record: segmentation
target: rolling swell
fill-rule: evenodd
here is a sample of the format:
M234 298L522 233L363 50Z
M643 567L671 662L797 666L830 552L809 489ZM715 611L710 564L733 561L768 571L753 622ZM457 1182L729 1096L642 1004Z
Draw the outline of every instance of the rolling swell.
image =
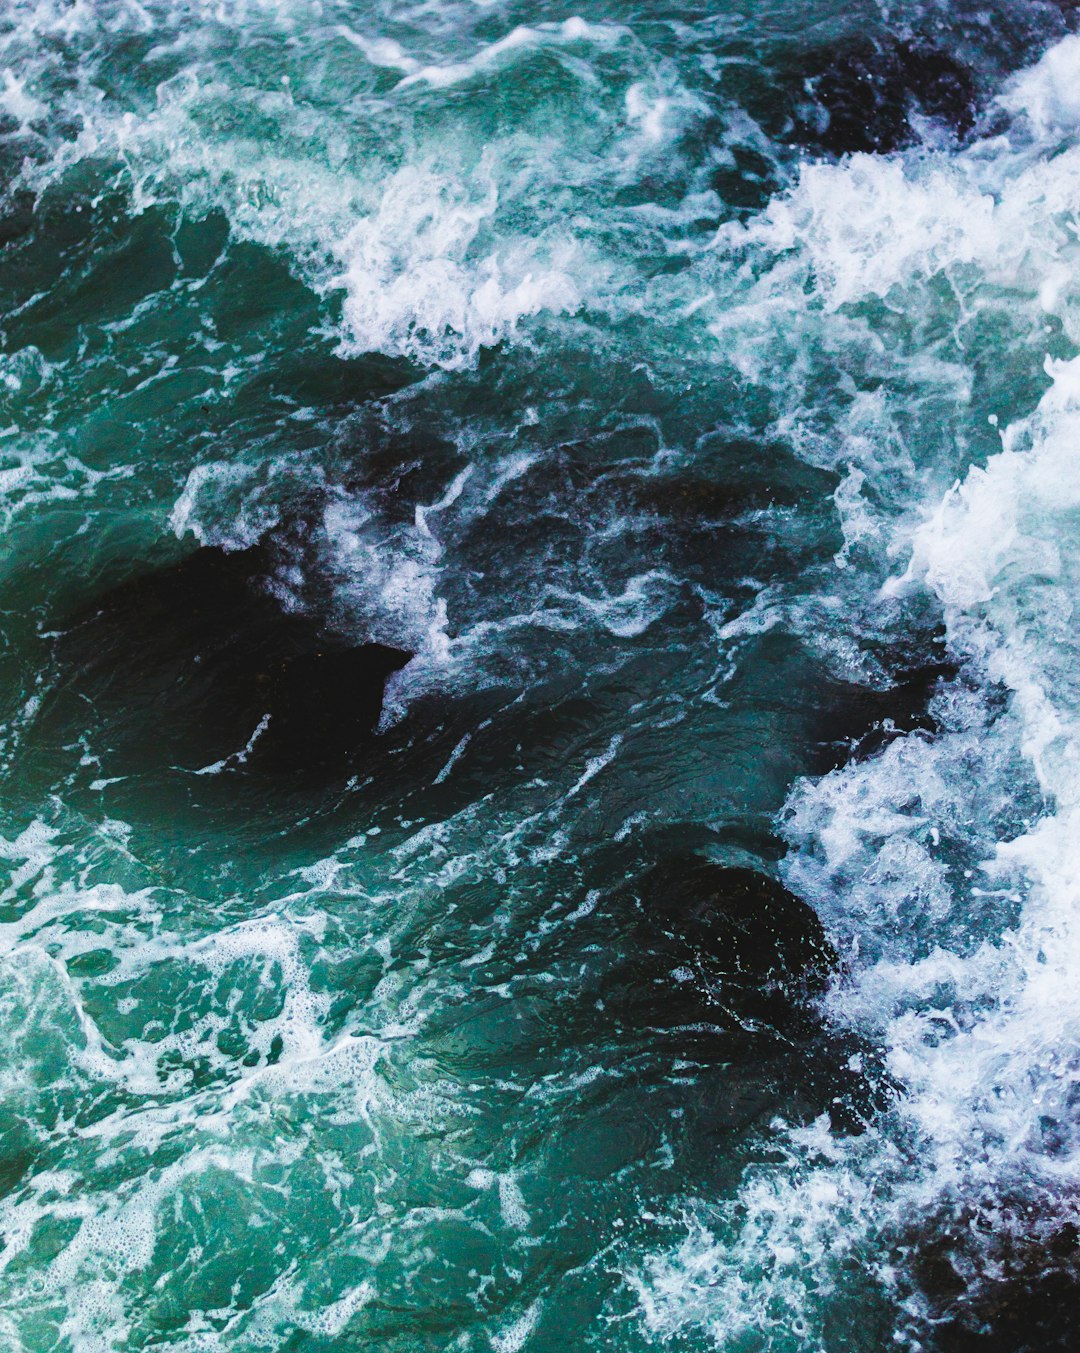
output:
M593 13L482 6L25 4L0 19L4 185L0 518L3 531L3 893L0 1335L16 1349L251 1349L844 1348L1060 1345L1075 1271L1073 570L1076 317L1077 50L1067 6L933 7L893 20L817 7ZM1035 1301L1054 1311L1031 1329L1017 1313Z

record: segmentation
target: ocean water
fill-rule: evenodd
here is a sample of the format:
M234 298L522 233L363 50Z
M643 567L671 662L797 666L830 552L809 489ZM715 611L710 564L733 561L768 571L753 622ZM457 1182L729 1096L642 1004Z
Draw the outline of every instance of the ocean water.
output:
M1067 0L715 0L598 0L4 0L0 29L0 1352L613 1353L1000 1353L1075 1348L1080 1242L1080 46Z

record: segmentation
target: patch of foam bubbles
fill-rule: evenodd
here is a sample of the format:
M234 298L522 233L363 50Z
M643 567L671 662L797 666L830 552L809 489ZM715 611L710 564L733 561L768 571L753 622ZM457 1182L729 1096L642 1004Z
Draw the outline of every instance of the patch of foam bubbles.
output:
M315 1251L335 1241L334 1218L346 1205L381 1231L386 1224L368 1192L383 1125L401 1112L421 1120L432 1113L423 1089L394 1095L378 1067L389 1046L367 1017L364 1028L327 1025L330 998L313 983L312 949L327 941L328 917L299 898L229 926L213 914L191 919L186 897L177 911L160 885L134 892L61 880L74 864L82 878L91 858L69 829L38 821L0 840L7 885L1 896L9 913L17 901L22 913L0 929L0 1022L8 1054L2 1072L5 1142L27 1142L27 1173L0 1201L0 1296L12 1347L111 1347L119 1337L137 1340L146 1311L159 1298L139 1285L184 1228L177 1218L218 1216L219 1243L243 1246L246 1269L265 1266L254 1308L246 1312L235 1291L221 1295L246 1322L246 1347L278 1347L283 1327L334 1338L373 1295L370 1283L353 1284L327 1304L274 1255L282 1228L263 1225L284 1207L286 1218L304 1218ZM317 1102L369 1164L363 1170L312 1140ZM111 967L83 989L75 961L94 951L109 954ZM198 1316L184 1347L221 1347ZM408 1012L396 1011L394 1037L410 1033ZM51 1168L46 1159L62 1142L67 1168ZM26 1285L26 1264L40 1268L41 1280ZM200 1271L201 1248L193 1241L188 1255ZM334 1209L317 1210L324 1193L335 1197Z
M968 467L972 447L981 443L970 423L976 398L996 398L1008 409L1015 383L1030 382L1051 340L1080 345L1080 307L1074 221L1080 178L1080 147L1064 90L1080 72L1080 40L1069 38L1006 87L994 107L1008 128L952 153L926 146L890 157L856 153L839 163L806 163L791 189L776 196L755 219L723 225L713 243L714 265L701 261L694 276L716 294L703 311L725 361L745 380L767 388L776 408L773 430L807 461L847 476L836 502L846 538L845 563L854 553L885 577L907 546L911 531L896 528L899 516L913 529L920 511ZM991 377L981 369L976 355L992 323L1001 365Z
M512 337L523 320L541 313L572 313L583 301L580 279L588 266L582 245L560 229L530 239L483 240L499 206L500 192L491 154L485 151L480 165L470 176L441 172L429 165L404 165L386 184L376 208L361 219L333 249L345 267L332 284L345 288L343 351L360 353L376 350L451 369L474 364L480 350Z

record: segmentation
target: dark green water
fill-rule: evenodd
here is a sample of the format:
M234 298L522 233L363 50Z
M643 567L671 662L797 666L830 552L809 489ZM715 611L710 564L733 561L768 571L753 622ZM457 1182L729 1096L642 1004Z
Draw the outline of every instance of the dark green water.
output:
M1080 700L1076 674L1080 300L1080 54L1062 5L600 4L589 8L503 2L6 0L0 32L0 1350L636 1352L1067 1348L1080 1158L1076 1111ZM867 103L858 61L933 51L940 83ZM376 732L370 671L327 677L334 652L372 643L413 655L389 680ZM833 77L849 85L874 144L840 145L843 117L821 112ZM950 127L940 89L963 88L967 113Z

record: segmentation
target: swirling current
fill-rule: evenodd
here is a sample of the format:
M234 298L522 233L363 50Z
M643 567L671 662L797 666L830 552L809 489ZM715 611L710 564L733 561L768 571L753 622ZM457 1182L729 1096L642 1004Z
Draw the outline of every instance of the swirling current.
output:
M1080 334L1080 43L1071 0L594 0L4 0L0 17L0 1341L2 1353L569 1353L880 1353L1016 1353L1080 1347Z

